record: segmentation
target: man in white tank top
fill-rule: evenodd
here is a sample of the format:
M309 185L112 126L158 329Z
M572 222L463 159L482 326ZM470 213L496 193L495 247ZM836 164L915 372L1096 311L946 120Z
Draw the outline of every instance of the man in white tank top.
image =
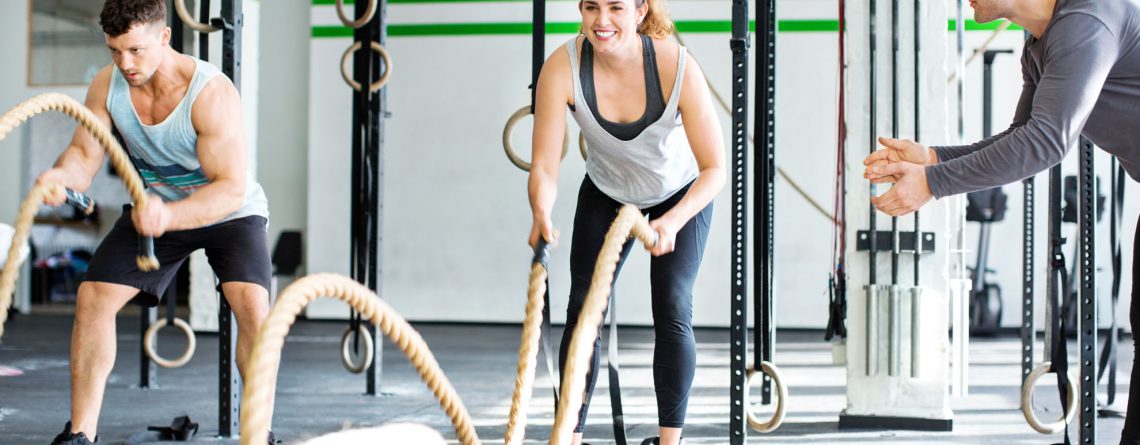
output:
M240 96L231 81L207 63L178 53L169 44L171 35L164 0L106 0L100 19L113 63L97 73L88 90L86 104L104 124L118 129L133 162L149 188L146 210L127 209L96 251L88 274L79 289L71 345L71 418L52 444L88 444L97 442L97 425L106 383L114 364L116 352L115 318L117 311L138 296L143 304L155 305L187 256L195 250L204 248L238 323L238 369L243 373L257 333L268 312L268 285L271 269L265 235L268 215L265 197L248 168ZM59 184L83 192L103 165L104 150L90 134L80 128L53 168L38 176L37 182ZM137 271L133 259L138 235L155 236L155 253L163 267L153 272ZM50 198L52 206L64 203L63 195Z

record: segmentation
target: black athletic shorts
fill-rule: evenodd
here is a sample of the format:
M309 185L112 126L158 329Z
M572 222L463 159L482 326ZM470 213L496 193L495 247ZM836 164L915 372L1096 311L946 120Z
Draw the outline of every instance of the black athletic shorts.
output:
M146 306L156 306L179 269L192 252L204 248L210 265L221 283L232 282L245 282L257 284L268 290L270 286L272 267L267 245L267 220L259 216L249 216L197 229L168 232L155 240L155 254L161 265L158 271L146 272L139 271L136 264L138 236L131 219L131 208L128 204L112 229L98 247L92 259L84 281L113 283L137 288L142 292L134 302Z

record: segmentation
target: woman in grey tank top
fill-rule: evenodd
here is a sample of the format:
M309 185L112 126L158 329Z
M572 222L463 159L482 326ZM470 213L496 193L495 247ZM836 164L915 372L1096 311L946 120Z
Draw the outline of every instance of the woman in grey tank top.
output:
M695 368L695 344L691 325L692 291L709 232L713 199L725 184L725 161L722 132L701 70L677 43L668 39L673 27L663 0L585 0L578 3L582 17L581 34L553 52L544 65L537 86L529 194L534 220L528 243L534 246L539 236L556 243L550 218L557 192L559 160L568 109L582 130L589 147L586 174L579 191L571 245L571 288L560 358L562 363L592 276L593 267L606 231L620 206L631 203L642 209L659 235L659 242L652 250L650 282L655 330L654 382L657 398L660 437L647 439L646 443L679 444ZM573 443L580 443L587 408L596 380L600 343L596 341L585 403L581 409ZM623 249L622 264L632 248L632 241Z

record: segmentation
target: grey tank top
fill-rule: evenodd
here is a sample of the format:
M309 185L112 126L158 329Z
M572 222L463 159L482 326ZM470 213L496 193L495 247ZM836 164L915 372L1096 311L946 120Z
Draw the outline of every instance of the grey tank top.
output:
M107 107L115 127L122 136L124 146L137 170L150 191L168 202L181 200L209 183L202 169L196 153L198 136L191 120L191 111L196 98L209 81L216 76L223 75L216 66L195 58L196 68L184 97L165 120L154 125L143 125L130 98L130 86L119 70L113 67L107 103ZM263 189L254 179L251 169L247 174L246 189L242 208L223 219L218 223L250 216L260 216L268 219L268 205Z
M583 40L581 49L579 81L582 83L584 96L587 104L592 110L595 118L608 132L623 141L628 141L633 139L652 123L660 119L664 112L665 102L661 89L659 75L656 64L656 56L654 46L650 37L646 35L641 35L643 51L644 79L646 87L646 107L644 113L638 120L628 123L611 122L603 117L598 109L593 72L594 68L592 46L588 40Z
M661 117L647 126L640 134L626 142L613 136L599 123L584 96L579 70L579 60L575 37L569 40L566 46L571 63L575 103L571 113L581 129L588 146L588 158L586 162L586 172L600 191L620 202L646 208L659 204L693 181L699 174L695 158L689 145L678 110L678 105L685 66L686 52L684 47L679 47L677 75L674 86Z

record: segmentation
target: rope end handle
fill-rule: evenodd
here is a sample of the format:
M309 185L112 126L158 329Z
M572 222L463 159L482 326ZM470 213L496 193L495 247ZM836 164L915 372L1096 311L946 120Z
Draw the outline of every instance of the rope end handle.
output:
M546 268L548 267L548 263L551 255L551 245L546 241L544 237L540 235L534 248L534 254L532 264L539 264Z
M155 254L154 241L153 237L143 236L139 236L138 241L138 250L136 258L136 264L139 270L145 272L151 272L160 269L160 264Z
M94 212L95 206L93 199L83 193L75 191L69 188L63 188L66 195L66 203L82 211L86 215L90 215Z

